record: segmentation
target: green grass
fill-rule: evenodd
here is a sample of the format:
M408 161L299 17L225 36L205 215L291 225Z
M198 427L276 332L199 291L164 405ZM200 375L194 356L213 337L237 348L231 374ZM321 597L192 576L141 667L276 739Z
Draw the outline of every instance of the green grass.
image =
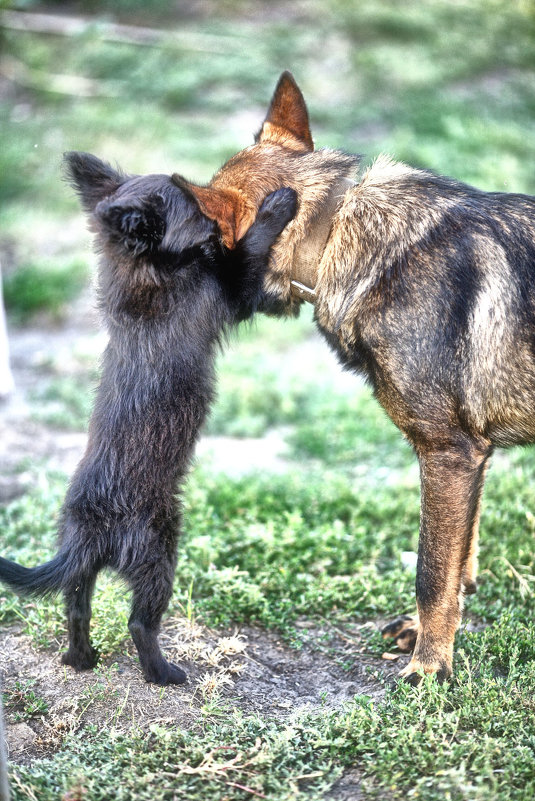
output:
M18 322L26 321L39 311L46 310L57 318L67 303L75 298L87 282L89 271L86 263L75 259L66 264L55 262L28 263L20 265L17 270L6 277L3 282L3 291L6 308Z
M220 477L202 477L190 487L195 503L188 507L187 528L190 533L178 569L178 582L183 588L193 582L193 597L197 611L212 622L229 622L250 619L283 629L289 627L298 615L340 617L355 615L361 618L411 606L414 577L401 568L400 552L414 547L418 513L417 492L411 493L412 505L404 490L381 493L374 501L371 491L363 496L353 484L339 476L304 470L301 475L295 473L278 477L249 477L233 482ZM222 533L214 537L214 530Z
M206 712L202 727L186 731L169 724L153 731L102 731L87 726L67 737L56 755L16 769L15 799L27 798L25 786L44 801L57 798L57 788L84 787L91 801L106 798L107 786L116 786L117 798L248 798L243 786L278 800L302 797L319 799L345 767L357 765L365 797L444 799L523 799L535 788L533 765L535 675L533 513L534 462L530 451L518 450L498 458L488 478L482 520L481 585L477 595L468 601L468 612L488 625L479 632L462 631L457 637L454 680L443 688L428 680L417 690L402 686L389 690L381 705L359 696L341 712L301 713L286 721L264 715L241 715L221 702ZM412 608L414 575L401 564L401 551L415 549L418 523L418 489L402 468L391 469L387 486L383 476L361 482L350 475L345 461L323 473L314 459L303 462L299 473L232 478L194 470L185 495L185 532L181 542L173 609L192 608L195 619L211 624L251 621L275 628L297 643L296 617L305 617L312 628L326 619L335 624L387 617ZM64 484L55 478L40 493L17 500L1 512L0 524L5 537L5 553L28 564L44 560L53 552L53 533ZM107 575L100 578L94 605L93 639L105 656L117 656L126 648L128 601L120 582ZM4 624L17 619L41 649L63 634L63 615L59 604L49 601L19 603L6 591L1 605ZM369 401L365 396L358 411L364 428L375 425ZM400 441L383 445L394 465L405 459ZM371 475L384 464L385 450L367 456ZM384 647L379 637L371 636L367 652L379 655ZM367 439L357 437L355 449Z
M206 722L202 733L182 731L172 727L153 727L150 735L136 731L126 734L89 727L80 735L74 735L57 756L17 770L16 798L23 798L24 787L31 787L41 801L55 801L58 792L84 788L84 797L100 801L108 800L111 786L118 801L187 798L242 799L255 796L289 801L296 798L321 799L345 766L355 766L362 777L363 798L401 799L414 797L431 801L446 798L456 801L506 798L517 801L531 797L535 791L533 697L535 674L532 664L519 666L514 645L509 649L506 675L496 675L490 636L482 635L477 643L478 673L461 660L455 681L447 689L428 679L416 690L401 685L388 693L381 707L360 696L337 713L303 713L286 721L241 715L226 708Z
M72 192L60 180L62 151L83 148L135 172L177 170L198 181L206 180L226 157L253 140L280 71L292 68L307 97L316 144L364 153L367 162L382 151L490 189L535 192L533 120L535 115L534 7L528 0L432 0L428 2L311 0L289 10L291 22L267 5L267 19L260 21L250 4L229 0L202 19L183 18L164 3L94 2L93 11L182 33L176 42L153 48L110 43L96 26L76 39L1 31L2 54L17 78L0 100L0 242L12 320L24 321L36 310L47 309L57 316L78 290L88 254L62 238L82 217ZM318 709L285 719L265 713L244 714L217 697L188 731L168 721L150 731L79 724L50 757L11 767L14 800L71 798L128 800L321 799L346 767L356 770L363 798L468 801L522 801L535 793L535 657L534 452L517 449L494 459L483 502L480 587L466 609L484 628L457 634L453 682L441 687L430 679L417 688L389 687L381 704L359 695L342 710ZM416 550L419 509L418 477L413 454L364 387L333 381L324 354L309 346L310 318L306 314L285 323L263 320L244 330L219 361L219 394L207 432L229 436L261 436L276 427L288 446L288 472L237 477L213 474L202 464L195 469L184 493L185 517L172 607L210 625L252 622L270 627L298 646L302 623L344 625L413 610L414 574L402 564L402 552ZM53 554L57 519L66 479L43 473L37 490L0 509L3 554L30 566ZM57 427L85 429L94 370L78 375L55 374L35 403L36 414ZM93 641L111 660L126 650L129 597L121 583L109 574L100 577L94 602ZM39 648L56 647L66 634L60 601L21 601L4 589L0 596L1 625L18 623ZM6 700L8 714L48 716L38 693L22 682ZM366 636L367 652L379 656L384 645L376 633ZM82 696L84 709L97 701L98 689Z
M3 702L6 708L13 716L14 720L18 722L46 715L48 711L48 705L45 700L39 697L32 688L35 683L34 679L24 681L16 681L13 690L3 694Z

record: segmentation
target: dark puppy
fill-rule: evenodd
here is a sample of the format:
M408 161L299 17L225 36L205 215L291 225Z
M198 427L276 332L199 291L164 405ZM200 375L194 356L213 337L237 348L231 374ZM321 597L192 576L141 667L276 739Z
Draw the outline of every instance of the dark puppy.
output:
M359 158L336 151L313 149L305 102L291 75L284 73L255 143L235 156L221 168L207 188L191 187L205 213L224 224L232 218L246 225L267 192L284 185L297 189L300 210L273 248L274 259L265 283L265 306L289 313L305 298L314 302L316 322L344 365L362 373L373 386L377 399L414 447L420 463L422 498L416 589L419 618L401 617L384 631L415 654L403 674L414 682L423 671L444 678L451 674L454 634L460 622L464 593L475 592L480 498L486 469L493 447L535 441L535 197L483 192L464 184L381 158L356 182L351 180Z
M218 226L201 212L194 196L167 176L126 177L89 154L71 153L66 156L67 171L91 220L102 255L99 278L100 305L111 337L103 358L102 376L91 420L87 450L71 482L60 517L58 554L49 562L32 570L0 558L0 579L19 592L40 594L62 590L65 594L70 642L62 661L79 670L93 667L98 657L89 640L92 593L98 571L107 565L118 571L134 592L129 626L146 680L159 684L182 683L186 673L163 658L157 639L160 621L171 596L180 519L177 490L185 475L200 427L203 422L213 396L215 354L224 330L253 314L258 305L270 247L296 210L296 193L288 188L274 192L265 199L250 228L233 231L232 249L223 246Z

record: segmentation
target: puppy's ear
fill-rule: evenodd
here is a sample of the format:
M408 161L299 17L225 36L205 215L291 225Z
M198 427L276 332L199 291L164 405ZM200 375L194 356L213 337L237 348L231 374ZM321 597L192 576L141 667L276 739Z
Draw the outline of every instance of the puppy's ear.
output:
M79 152L69 152L64 154L64 167L66 178L76 191L86 212L92 212L97 204L106 197L114 193L125 180L125 176L114 170L111 166L90 154Z
M295 80L290 72L286 71L281 76L276 88L266 117L262 127L256 138L257 143L270 142L288 147L294 150L310 152L314 150L314 145L310 131L308 113L304 98Z
M131 254L135 256L148 252L156 252L164 237L166 226L163 207L158 198L152 198L141 206L124 205L119 202L111 202L104 200L97 204L94 211L95 218L99 221L102 231L113 241L117 243Z
M175 173L172 177L172 181L190 197L194 199L202 213L210 219L215 221L219 227L224 245L229 249L233 249L238 241L242 238L255 219L256 213L256 208L239 189L231 187L220 189L209 186L203 187L192 184Z

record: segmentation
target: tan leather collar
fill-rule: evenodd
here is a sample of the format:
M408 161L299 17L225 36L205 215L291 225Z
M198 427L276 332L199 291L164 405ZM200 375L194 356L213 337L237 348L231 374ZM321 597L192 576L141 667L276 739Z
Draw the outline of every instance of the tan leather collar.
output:
M294 256L291 284L291 292L294 297L314 304L316 297L317 270L331 231L333 217L340 206L342 199L350 188L356 185L354 181L347 178L341 178L333 185L318 214L311 222L309 232L306 238L300 245Z

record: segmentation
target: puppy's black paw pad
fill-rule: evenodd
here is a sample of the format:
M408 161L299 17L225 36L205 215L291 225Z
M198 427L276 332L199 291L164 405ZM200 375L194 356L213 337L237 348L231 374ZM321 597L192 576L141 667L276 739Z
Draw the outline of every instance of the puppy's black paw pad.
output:
M182 684L186 682L187 678L187 674L180 668L176 665L172 663L168 663L169 670L168 681L169 684Z

